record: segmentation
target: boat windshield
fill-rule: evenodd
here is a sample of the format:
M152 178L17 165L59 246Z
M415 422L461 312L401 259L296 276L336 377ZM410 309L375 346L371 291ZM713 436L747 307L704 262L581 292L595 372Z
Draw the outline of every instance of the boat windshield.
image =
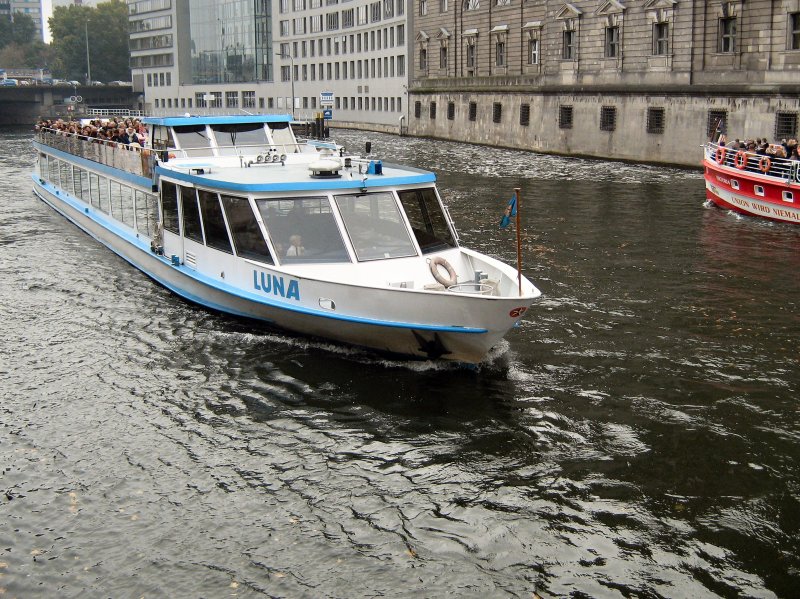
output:
M220 150L220 154L236 154L235 147L250 147L255 146L261 148L266 148L270 146L263 123L241 123L237 124L223 124L211 126Z
M268 233L281 263L338 263L351 261L334 216L330 201L327 197L308 197L291 199L257 199L256 203Z
M438 200L434 187L422 189L399 191L400 200L423 254L439 251L457 246L446 217Z
M338 195L334 198L359 261L404 257L417 255L394 196L389 192L380 192L376 193Z
M174 127L174 132L181 150L185 152L186 156L200 156L209 154L210 142L205 125L188 125L186 126L178 126Z

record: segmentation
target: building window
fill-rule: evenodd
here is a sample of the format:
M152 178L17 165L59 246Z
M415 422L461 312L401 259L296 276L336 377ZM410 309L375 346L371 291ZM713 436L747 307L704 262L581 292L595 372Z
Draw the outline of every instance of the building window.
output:
M665 108L648 108L647 115L647 133L658 134L663 134L665 127Z
M238 92L234 91L225 91L226 108L238 108Z
M789 39L788 48L791 50L800 50L800 12L796 13L791 13L789 16Z
M479 0L465 0L464 5L464 10L469 11L478 10L480 7Z
M667 55L669 52L669 23L665 22L653 24L653 55Z
M448 11L448 0L440 0L439 4L440 8L440 12L443 13Z
M616 107L612 106L602 106L600 116L600 130L605 131L614 131L616 127Z
M573 60L575 57L575 30L568 30L563 32L562 43L562 58L566 60Z
M719 34L718 51L721 53L731 53L735 51L736 25L737 18L733 17L719 19Z
M531 39L528 43L528 64L534 65L539 63L539 39Z
M573 106L565 106L563 105L559 107L559 128L564 129L571 129L573 125Z
M493 105L493 123L501 123L502 119L502 103L496 102Z
M620 31L618 26L614 26L605 28L605 58L619 58L619 39Z
M427 15L427 0L420 0L419 5L419 16L423 16Z
M427 50L421 47L419 55L419 68L422 73L427 73Z
M501 67L505 66L505 56L506 50L504 41L498 41L496 44L496 51L495 64L497 67Z
M205 92L195 92L195 106L198 108L206 108Z
M777 112L775 119L775 139L793 138L796 137L797 129L797 112Z
M520 104L520 111L519 124L522 126L528 126L530 121L530 104Z
M416 101L414 105L414 114L415 118L419 119L421 116L421 101ZM359 105L361 102L361 98L359 98ZM361 106L359 106L359 109L361 109Z
M436 119L436 110L437 106L435 101L430 103L429 112L429 117L432 121Z
M452 121L453 119L454 121L455 111L455 106L454 102L448 102L447 111L447 119Z
M468 117L469 121L476 121L477 115L477 103L475 102L470 102L469 104Z
M447 47L440 47L440 68L446 70L448 65L448 56Z
M468 44L466 48L466 64L467 68L471 69L475 69L476 59L476 44Z
M723 110L710 110L708 113L707 132L707 136L715 142L719 139L719 135L727 130L727 111Z

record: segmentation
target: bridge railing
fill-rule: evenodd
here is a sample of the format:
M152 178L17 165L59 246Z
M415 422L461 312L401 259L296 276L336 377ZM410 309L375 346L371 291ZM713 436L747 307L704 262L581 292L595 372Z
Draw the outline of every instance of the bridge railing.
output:
M41 129L36 134L36 140L45 145L82 158L147 178L152 179L156 162L156 156L151 150L129 145L121 144L50 129Z

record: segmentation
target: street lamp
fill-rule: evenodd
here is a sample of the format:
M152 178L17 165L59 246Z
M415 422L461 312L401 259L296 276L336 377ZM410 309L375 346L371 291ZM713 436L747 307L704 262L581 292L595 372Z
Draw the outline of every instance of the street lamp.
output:
M85 33L86 51L87 73L87 85L91 85L91 73L90 62L89 45L88 28L88 24L91 20L85 20Z
M293 57L289 54L285 54L283 53L278 56L284 59L288 58L291 61L290 72L291 89L292 97L291 102L292 116L292 120L295 121L295 91L294 68Z

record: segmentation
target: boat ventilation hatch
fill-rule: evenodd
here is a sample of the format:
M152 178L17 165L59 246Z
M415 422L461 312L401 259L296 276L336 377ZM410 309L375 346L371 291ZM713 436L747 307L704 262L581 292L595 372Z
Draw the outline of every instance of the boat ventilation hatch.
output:
M308 168L311 173L311 178L328 179L341 177L340 171L342 167L342 164L340 160L336 158L323 158L309 164Z

